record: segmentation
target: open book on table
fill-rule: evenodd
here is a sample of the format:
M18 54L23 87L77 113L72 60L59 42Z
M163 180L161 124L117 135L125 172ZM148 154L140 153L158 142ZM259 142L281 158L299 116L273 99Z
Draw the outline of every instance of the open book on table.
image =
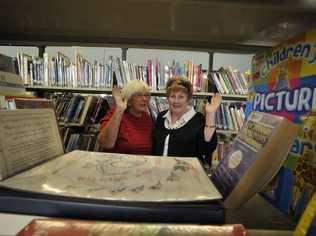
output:
M36 209L37 200L45 201L44 208L51 207L67 202L74 210L77 203L94 205L99 215L103 215L102 208L106 206L112 210L132 209L125 214L130 221L133 214L134 220L160 220L179 217L176 221L195 222L186 219L185 212L192 218L192 211L195 215L197 222L223 222L224 212L219 200L221 196L206 174L197 158L186 158L132 155L81 151L74 151L64 155L63 148L55 118L54 111L49 109L24 109L20 110L4 111L0 112L0 162L1 166L0 199L0 210L11 212L17 210L31 214L48 215L46 210ZM29 202L34 205L31 210L25 208L17 209L18 201L12 202L12 197L21 196L20 200L25 201L25 197L30 199L37 198L33 201ZM16 205L9 207L6 202L10 201ZM62 207L58 210L63 212L59 216L65 216ZM141 217L137 217L137 213L142 210ZM214 220L210 219L212 214L216 216ZM106 215L110 215L108 208ZM114 219L109 216L105 219ZM88 207L84 209L91 212Z

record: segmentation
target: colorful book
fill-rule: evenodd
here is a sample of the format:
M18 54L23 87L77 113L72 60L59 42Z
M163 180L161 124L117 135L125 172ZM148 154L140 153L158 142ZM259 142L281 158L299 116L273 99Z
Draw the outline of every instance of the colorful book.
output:
M265 113L257 112L252 112L243 128L234 140L232 144L229 152L221 161L211 177L211 179L224 197L224 205L228 208L237 208L248 200L256 193L262 190L265 186L279 170L284 162L296 135L299 127L285 118Z
M281 192L275 191L271 200L277 207L288 213L295 218L299 219L308 201L312 196L316 189L316 183L315 178L310 178L316 171L316 82L316 62L315 51L316 28L292 38L269 51L255 55L252 61L252 74L250 78L249 99L248 110L253 110L265 112L285 117L301 126L282 170L282 176L288 176L279 181L278 189L285 189Z

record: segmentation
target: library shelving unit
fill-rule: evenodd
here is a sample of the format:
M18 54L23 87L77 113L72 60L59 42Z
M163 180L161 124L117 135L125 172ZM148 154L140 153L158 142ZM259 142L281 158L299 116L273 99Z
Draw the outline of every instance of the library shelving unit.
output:
M271 1L245 0L237 1L227 0L217 1L213 0L205 1L145 0L129 1L117 0L106 1L96 0L72 2L59 0L47 1L34 0L30 1L2 0L0 4L0 45L11 46L39 46L39 54L42 55L46 46L91 46L131 48L151 48L188 50L209 52L210 58L210 69L212 69L213 54L217 52L226 53L255 53L270 49L291 37L316 26L316 1ZM272 206L257 202L237 211L227 212L228 223L242 223L249 229L262 229L293 230L294 225L281 217L285 216L272 213L277 209L268 210ZM104 93L104 90L78 89L79 93ZM43 88L27 87L29 91ZM54 88L45 88L50 91ZM53 91L59 91L59 87ZM68 90L62 87L62 91ZM251 210L254 215L250 214Z
M26 91L41 92L56 92L73 93L94 94L111 94L112 90L108 88L101 89L97 88L76 88L64 87L44 86L25 86ZM224 94L222 95L221 95L223 100L226 101L246 101L247 99L247 95ZM213 95L213 93L203 92L196 92L198 93L194 93L193 98L204 98ZM151 95L154 96L165 96L165 91L160 90L158 91L151 91Z

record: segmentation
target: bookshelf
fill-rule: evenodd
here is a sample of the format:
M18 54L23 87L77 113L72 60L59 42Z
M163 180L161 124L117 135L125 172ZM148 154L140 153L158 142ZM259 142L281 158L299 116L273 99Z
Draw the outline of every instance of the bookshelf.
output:
M166 104L166 93L164 89L168 79L179 74L187 77L192 83L194 91L192 105L199 111L204 113L204 102L215 93L201 91L219 91L218 87L225 88L220 91L222 98L222 104L216 116L216 124L218 128L219 137L225 136L234 137L242 125L244 118L244 106L247 100L247 80L241 73L230 66L209 72L202 70L202 64L195 65L192 60L187 60L182 64L173 59L170 64L162 65L158 59L154 60L147 59L144 66L122 60L109 55L109 60L103 64L96 61L93 66L81 55L74 51L76 58L76 63L72 62L63 52L58 51L56 55L51 55L44 53L43 58L27 55L23 52L17 52L17 65L18 71L24 83L26 91L35 93L37 97L46 97L53 98L59 123L65 147L71 137L74 143L79 142L82 135L97 134L97 124L105 114L96 115L101 106L96 100L111 100L112 84L116 83L121 86L133 79L138 79L146 82L151 88L150 112L154 120L158 113L168 108ZM65 149L71 151L72 147Z
M73 93L94 94L110 94L112 93L111 89L106 88L102 89L92 88L74 88L64 87L44 86L25 86L25 90L32 92L52 92ZM247 99L247 95L224 94L223 94L222 99L226 101L244 101L244 103ZM200 92L196 92L198 93L194 93L193 98L203 98L214 95L212 94L214 93ZM151 95L154 96L165 96L165 91L151 91Z
M76 109L73 105L75 100L62 101L62 104L68 104L68 113L58 111L58 117L62 121L68 121L67 127L76 127L76 121L87 101L79 94L92 95L108 95L112 93L111 88L114 83L122 86L132 79L136 79L146 82L151 89L151 94L153 98L151 101L150 110L154 120L158 113L168 108L165 104L166 93L164 89L169 78L179 75L186 76L192 83L194 92L192 103L197 110L204 113L204 101L215 94L207 91L217 91L221 92L223 105L217 115L216 122L218 129L221 134L231 136L236 135L241 126L245 116L243 107L247 100L247 80L243 74L230 66L222 67L218 70L207 71L202 69L202 64L195 64L190 59L180 63L174 59L167 64L163 64L159 59L145 59L145 65L140 65L119 59L113 56L108 56L108 61L101 63L95 60L93 65L87 61L83 55L79 55L75 49L76 62L74 63L59 50L56 55L51 55L44 53L43 58L33 56L32 60L27 64L21 62L26 60L30 57L25 58L25 53L19 51L17 62L20 74L26 86L27 91L34 92L41 97L48 93L67 94L68 99L71 94L81 97L75 101L81 100ZM83 126L81 121L78 127ZM76 115L72 115L74 110ZM161 99L156 97L164 97Z

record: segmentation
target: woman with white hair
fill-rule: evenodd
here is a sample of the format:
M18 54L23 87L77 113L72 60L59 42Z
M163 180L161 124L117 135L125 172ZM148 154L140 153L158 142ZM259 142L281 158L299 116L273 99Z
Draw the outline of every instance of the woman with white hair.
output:
M153 121L148 112L148 107L150 99L150 92L147 84L138 80L132 80L125 85L121 91L118 87L113 88L112 93L117 107L112 108L101 121L100 132L98 136L98 142L101 148L102 148L106 151L118 153L137 154L143 154L141 155L151 154L152 150L152 145L151 136L154 125Z

